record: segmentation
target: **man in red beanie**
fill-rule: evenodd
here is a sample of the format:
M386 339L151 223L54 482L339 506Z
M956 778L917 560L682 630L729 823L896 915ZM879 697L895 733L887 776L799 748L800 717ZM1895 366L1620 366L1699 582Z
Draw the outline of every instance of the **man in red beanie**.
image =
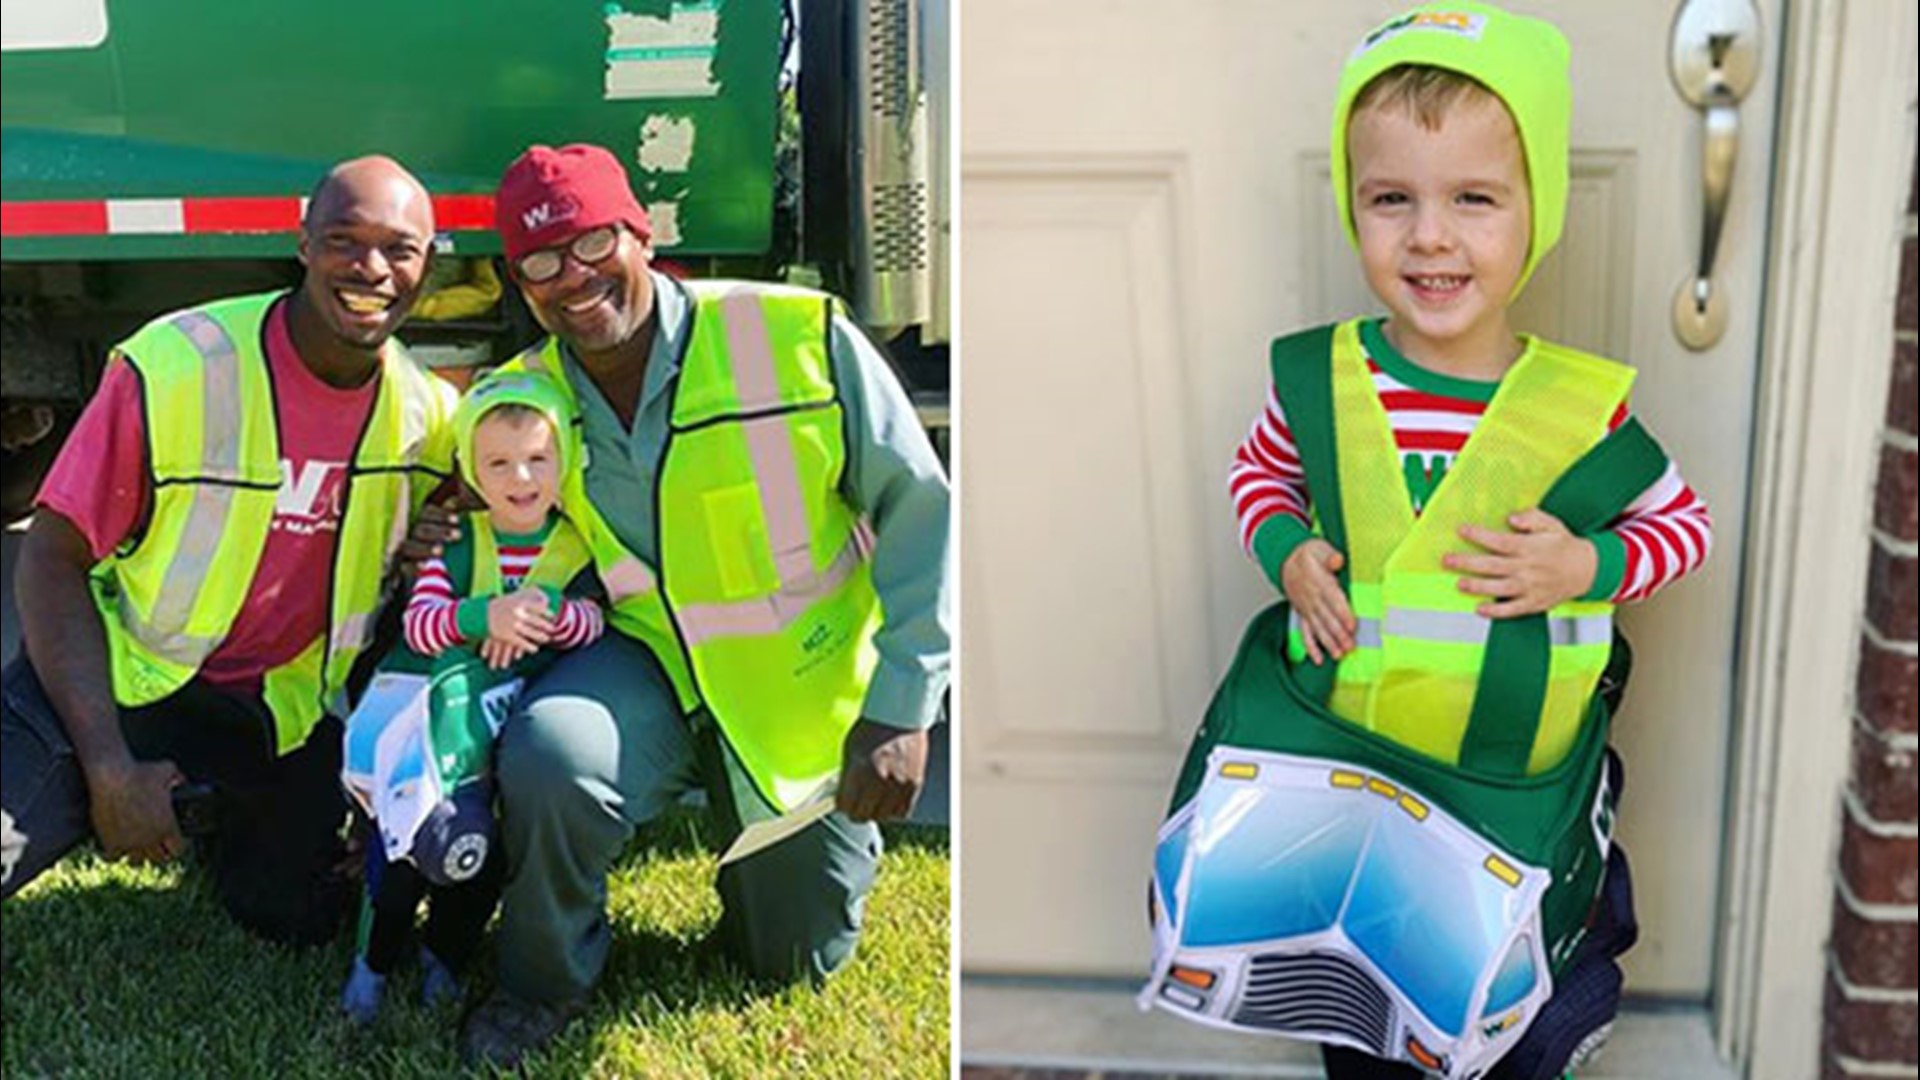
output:
M553 376L582 417L560 501L587 539L617 633L560 659L529 688L500 736L498 770L508 877L503 897L498 988L466 1021L461 1050L468 1059L512 1067L577 1015L604 965L611 937L604 908L606 874L637 826L699 786L728 840L753 823L832 802L835 809L793 835L721 866L719 942L756 977L821 980L851 957L882 842L874 821L906 815L924 779L927 735L947 680L951 620L948 491L940 465L888 363L829 295L745 282L677 282L652 270L651 228L617 159L597 146L532 147L505 171L496 216L511 273L548 336L507 366Z

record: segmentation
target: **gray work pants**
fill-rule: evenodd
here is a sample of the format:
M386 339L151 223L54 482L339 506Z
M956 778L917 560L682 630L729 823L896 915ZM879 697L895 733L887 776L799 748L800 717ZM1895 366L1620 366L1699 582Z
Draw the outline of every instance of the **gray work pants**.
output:
M665 675L646 646L611 632L597 643L562 657L535 680L501 733L497 760L507 878L502 901L499 947L499 980L508 992L533 1001L562 1002L586 994L603 969L611 939L605 910L607 874L635 831L691 789L704 786L724 845L747 823L774 816L705 716L683 717ZM835 812L800 833L720 870L717 883L723 907L719 936L729 952L758 978L819 981L848 960L859 936L864 903L881 849L879 830Z

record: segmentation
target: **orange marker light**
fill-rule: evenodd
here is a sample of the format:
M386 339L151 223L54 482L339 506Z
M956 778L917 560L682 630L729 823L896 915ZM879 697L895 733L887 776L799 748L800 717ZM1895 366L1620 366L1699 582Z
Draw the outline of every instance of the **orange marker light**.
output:
M1217 979L1214 972L1177 966L1173 966L1170 973L1174 980L1196 988L1204 990L1211 989Z

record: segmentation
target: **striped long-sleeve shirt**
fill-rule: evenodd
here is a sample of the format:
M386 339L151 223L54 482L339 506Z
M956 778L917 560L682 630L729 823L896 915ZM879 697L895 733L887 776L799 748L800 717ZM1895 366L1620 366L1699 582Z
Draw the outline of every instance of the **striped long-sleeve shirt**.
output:
M435 656L446 649L462 643L475 644L484 639L484 630L470 637L461 632L459 611L462 604L484 605L491 597L461 599L455 595L444 559L433 557L423 563L402 616L403 634L408 647L424 655ZM548 643L549 648L570 649L596 641L604 631L604 617L598 605L589 599L564 598L557 617L555 636ZM518 589L543 549L541 543L514 543L503 540L498 544L499 568L504 591ZM484 615L469 614L468 625L484 625Z
M1616 602L1641 600L1700 566L1711 548L1712 526L1707 506L1670 464L1595 540L1602 553L1592 596L1605 596ZM1368 363L1400 454L1415 512L1419 513L1483 415L1494 384L1471 384L1422 372L1400 357L1386 356L1385 362L1370 356ZM1281 404L1270 388L1265 409L1236 453L1229 474L1229 487L1238 520L1241 544L1278 584L1279 565L1266 566L1255 542L1263 526L1282 515L1307 528L1310 505L1304 471ZM1629 413L1623 404L1610 421L1611 428L1624 423ZM1609 558L1607 535L1617 538L1620 557Z

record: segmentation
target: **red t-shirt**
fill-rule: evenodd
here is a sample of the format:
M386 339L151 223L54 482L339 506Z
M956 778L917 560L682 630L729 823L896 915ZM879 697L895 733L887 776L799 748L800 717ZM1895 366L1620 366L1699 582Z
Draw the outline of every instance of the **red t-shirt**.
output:
M374 399L378 378L349 391L332 387L315 376L301 360L287 331L284 299L271 307L265 325L265 345L274 388L281 449L281 482L268 538L245 600L224 642L207 658L200 675L209 683L239 692L258 692L264 671L291 660L326 630L328 593L348 466ZM104 559L145 521L150 487L139 380L128 364L116 354L43 484L36 503L69 519L86 538L96 559Z

